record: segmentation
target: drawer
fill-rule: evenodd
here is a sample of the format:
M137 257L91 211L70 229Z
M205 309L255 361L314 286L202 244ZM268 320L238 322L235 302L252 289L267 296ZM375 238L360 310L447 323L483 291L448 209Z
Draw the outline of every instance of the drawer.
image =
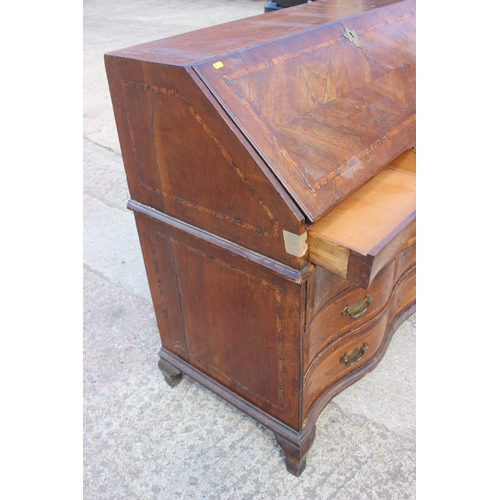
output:
M395 267L394 259L385 269L381 271L367 290L351 285L347 290L343 290L330 300L314 317L307 329L304 344L304 362L306 369L316 355L328 344L350 332L360 328L375 317L387 303L392 291L395 279L394 275Z
M395 257L375 278L367 290L352 285L346 289L342 289L326 303L322 307L318 312L310 317L304 341L304 362L306 369L317 354L330 343L347 334L360 328L379 314L399 288L399 283L411 269L415 268L416 260L415 245L400 251ZM348 314L347 308L352 312L357 303L357 309L352 314ZM314 303L314 298L309 300Z
M410 269L416 265L416 246L414 243L413 245L405 249L399 253L396 259L396 276L401 276Z
M307 232L308 254L310 262L323 267L363 288L367 289L380 271L403 250L412 246L416 240L416 151L410 150L404 152L354 193L341 202L319 221L311 225Z
M382 315L379 319L364 328L340 340L324 351L314 362L306 372L304 383L304 408L306 413L315 399L331 386L346 377L352 372L363 369L364 365L370 361L379 350L383 342L387 324L387 315Z
M339 385L338 393L347 385L361 376L373 366L365 366L376 356L375 364L380 359L394 330L413 312L416 298L415 293L416 268L412 266L402 274L395 283L388 301L380 312L376 314L372 321L366 322L361 328L330 343L312 360L304 375L304 408L305 412L309 409L312 403L326 390L335 385Z

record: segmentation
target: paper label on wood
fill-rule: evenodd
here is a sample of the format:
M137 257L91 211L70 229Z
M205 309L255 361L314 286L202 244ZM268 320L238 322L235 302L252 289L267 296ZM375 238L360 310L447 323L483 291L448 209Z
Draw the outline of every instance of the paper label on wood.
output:
M306 242L307 238L307 231L301 235L297 235L293 233L283 230L283 234L285 245L285 249L287 253L298 257L302 257L307 252L308 246Z

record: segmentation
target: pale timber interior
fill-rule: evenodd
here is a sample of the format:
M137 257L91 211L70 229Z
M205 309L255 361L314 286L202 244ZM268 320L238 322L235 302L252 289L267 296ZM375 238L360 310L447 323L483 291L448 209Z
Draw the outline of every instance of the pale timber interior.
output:
M396 228L406 221L410 220L416 209L416 151L406 150L360 188L340 203L319 221L311 225L308 231L309 257L312 262L344 275L350 249L365 256L381 244Z

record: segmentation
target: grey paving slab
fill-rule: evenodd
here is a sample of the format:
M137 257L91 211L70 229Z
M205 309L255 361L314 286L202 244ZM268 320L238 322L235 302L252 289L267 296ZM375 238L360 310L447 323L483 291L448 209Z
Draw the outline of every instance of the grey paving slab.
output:
M101 200L84 194L84 235L83 255L85 265L111 280L121 284L131 293L150 300L150 295L138 237L134 222L133 213L107 206Z
M416 436L416 366L415 362L416 344L416 315L412 315L398 330L398 334L394 336L389 346L387 353L379 366L355 384L351 386L336 397L335 401L344 412L362 415L386 427L402 436L415 440Z
M85 0L83 5L84 19L84 41L83 45L84 81L83 95L84 101L84 136L115 151L120 151L105 74L103 56L106 52L226 22L261 14L265 3L261 0L147 0L143 1L129 0L122 2L115 0Z
M83 143L83 193L98 199L108 207L125 210L129 197L129 192L126 180L121 154L108 149L84 138Z
M133 217L126 207L128 192L104 69L103 56L105 52L195 29L262 13L264 0L162 0L84 0L84 105L83 128L84 176L83 180L84 234L84 466L83 489L85 499L316 499L415 499L415 315L403 324L395 334L384 359L373 372L342 393L329 404L318 419L316 440L309 454L307 469L299 479L286 472L283 455L270 431L188 378L173 390L167 386L156 366L160 342Z
M174 389L167 386L157 368L158 335L153 311L149 301L130 294L128 290L87 268L85 272L84 419L84 492L87 499L163 499L178 498L231 499L276 498L299 499L392 499L415 498L415 441L372 415L370 406L382 403L371 398L356 405L356 399L345 412L334 399L318 418L316 440L310 452L306 470L299 479L286 472L283 456L270 431L188 378ZM389 352L378 369L389 373L394 353ZM394 335L404 341L404 328ZM373 388L368 377L366 390Z

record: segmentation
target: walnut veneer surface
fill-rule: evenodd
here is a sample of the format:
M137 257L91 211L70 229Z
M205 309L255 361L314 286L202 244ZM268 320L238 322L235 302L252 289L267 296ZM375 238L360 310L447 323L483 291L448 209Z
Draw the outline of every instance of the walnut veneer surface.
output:
M316 2L109 53L104 57L131 198L128 207L134 211L162 344L159 366L170 385L176 386L184 372L271 429L284 452L288 470L298 476L304 469L319 413L332 397L373 368L383 355L393 332L415 309L415 159L415 81L415 2L409 0L361 2L337 1ZM357 33L358 46L345 36L346 28Z

